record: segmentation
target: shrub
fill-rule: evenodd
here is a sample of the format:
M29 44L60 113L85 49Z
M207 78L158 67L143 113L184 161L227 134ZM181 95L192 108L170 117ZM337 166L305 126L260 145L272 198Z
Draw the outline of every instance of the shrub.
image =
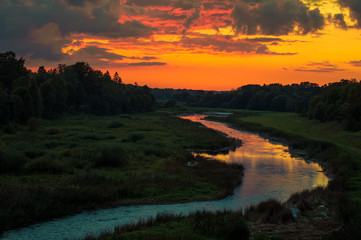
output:
M105 140L111 140L116 138L115 136L109 135L100 134L92 133L89 133L85 134L81 134L77 135L77 138L85 140L92 140L96 141Z
M53 127L48 127L50 128L46 128L44 131L45 134L48 135L55 135L63 132L63 130Z
M47 157L33 161L27 165L26 170L32 173L46 173L59 174L67 172L67 167L62 163L57 160L51 159L50 159Z
M128 139L123 140L123 142L134 142L134 143L139 141L145 138L145 136L143 134L139 133L131 133L133 134L129 134L127 138Z
M16 125L14 124L8 123L10 124L5 125L2 130L4 132L2 133L9 134L15 134L17 130L16 129Z
M21 172L27 160L23 153L14 151L0 151L0 173L17 173Z
M294 222L295 220L290 209L285 206L285 205L274 199L270 199L265 201L264 201L255 206L248 207L245 212L245 216L253 221L255 221L263 223L278 223L276 224Z
M114 128L118 128L123 126L125 125L121 122L117 121L114 121L110 122L107 126L107 128L111 129Z
M71 183L75 184L84 185L88 185L86 186L93 185L106 184L113 183L114 181L110 179L109 179L105 176L97 173L93 171L83 171L79 173L72 177Z
M115 145L108 145L106 146L100 147L99 152L100 152L100 156L95 160L95 167L120 167L125 165L127 161L127 156L126 151L121 147L123 146Z
M39 128L41 124L41 120L37 118L32 117L27 120L27 125L30 131L35 131Z
M44 151L35 147L29 149L26 149L24 152L24 153L28 158L33 159L40 157L44 155Z
M219 212L213 213L202 211L204 212L196 212L193 216L193 220L194 230L203 234L210 237L216 237L228 240L236 240L249 239L249 231L245 223L241 212Z
M60 142L55 140L51 140L47 142L43 145L48 149L50 149L58 147L60 144Z

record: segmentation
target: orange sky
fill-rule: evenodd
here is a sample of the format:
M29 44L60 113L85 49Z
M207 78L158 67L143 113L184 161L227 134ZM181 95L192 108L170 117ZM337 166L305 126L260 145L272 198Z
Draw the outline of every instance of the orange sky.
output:
M360 79L361 73L361 4L356 0L226 0L102 0L96 1L88 0L76 1L72 0L50 1L48 6L40 5L40 0L28 0L22 5L0 4L0 12L26 8L30 16L32 11L47 11L52 8L62 9L62 14L37 19L22 38L32 44L29 48L36 49L29 53L19 46L21 41L14 47L27 61L27 66L35 69L39 66L54 67L59 63L73 64L77 61L86 61L94 68L113 73L117 71L125 83L135 83L151 87L217 90L229 90L247 84L259 84L276 83L287 84L308 81L323 84L351 78ZM13 23L5 17L5 23ZM67 22L66 18L74 20Z

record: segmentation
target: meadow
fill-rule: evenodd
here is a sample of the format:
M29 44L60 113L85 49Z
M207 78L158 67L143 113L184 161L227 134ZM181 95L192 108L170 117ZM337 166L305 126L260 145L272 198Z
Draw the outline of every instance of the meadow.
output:
M52 120L30 118L26 126L13 124L4 126L0 138L1 149L0 154L0 231L86 210L124 205L168 203L216 199L222 198L232 193L234 187L241 182L243 171L242 166L231 166L219 162L196 158L190 153L190 149L220 149L231 146L232 140L217 132L165 112L155 112L151 113L125 114L105 117L86 115L65 116ZM196 166L188 167L187 162L198 162Z

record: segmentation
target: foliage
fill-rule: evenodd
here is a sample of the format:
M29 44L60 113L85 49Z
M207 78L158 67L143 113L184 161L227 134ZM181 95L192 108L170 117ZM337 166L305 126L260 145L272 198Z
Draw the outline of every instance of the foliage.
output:
M17 59L15 53L12 52L0 53L0 124L4 124L13 121L24 125L31 117L55 118L64 113L90 113L100 115L112 115L122 113L142 112L154 110L155 101L153 96L147 86L142 87L123 84L117 73L112 80L108 72L104 74L100 71L92 69L87 63L82 62L78 62L73 65L69 65L60 64L57 68L46 71L44 67L39 67L38 72L32 72L24 67L24 58Z

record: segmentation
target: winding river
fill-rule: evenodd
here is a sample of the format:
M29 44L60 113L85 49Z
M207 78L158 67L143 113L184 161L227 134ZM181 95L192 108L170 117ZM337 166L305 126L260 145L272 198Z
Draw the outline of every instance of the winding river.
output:
M288 151L288 147L280 143L265 139L256 134L233 129L222 123L209 121L201 119L206 115L194 114L196 115L182 116L182 118L201 123L208 127L227 134L231 137L241 139L244 145L229 154L212 156L204 153L200 155L231 163L241 163L245 168L245 173L242 184L234 189L234 194L222 200L199 202L193 202L177 204L155 205L123 206L111 209L95 210L46 222L15 230L5 232L0 239L82 239L88 234L96 235L105 231L110 231L116 226L134 222L154 216L160 213L186 214L199 210L217 211L226 209L235 210L248 206L270 198L274 198L284 202L292 193L314 187L327 185L328 179L318 164L293 156Z

